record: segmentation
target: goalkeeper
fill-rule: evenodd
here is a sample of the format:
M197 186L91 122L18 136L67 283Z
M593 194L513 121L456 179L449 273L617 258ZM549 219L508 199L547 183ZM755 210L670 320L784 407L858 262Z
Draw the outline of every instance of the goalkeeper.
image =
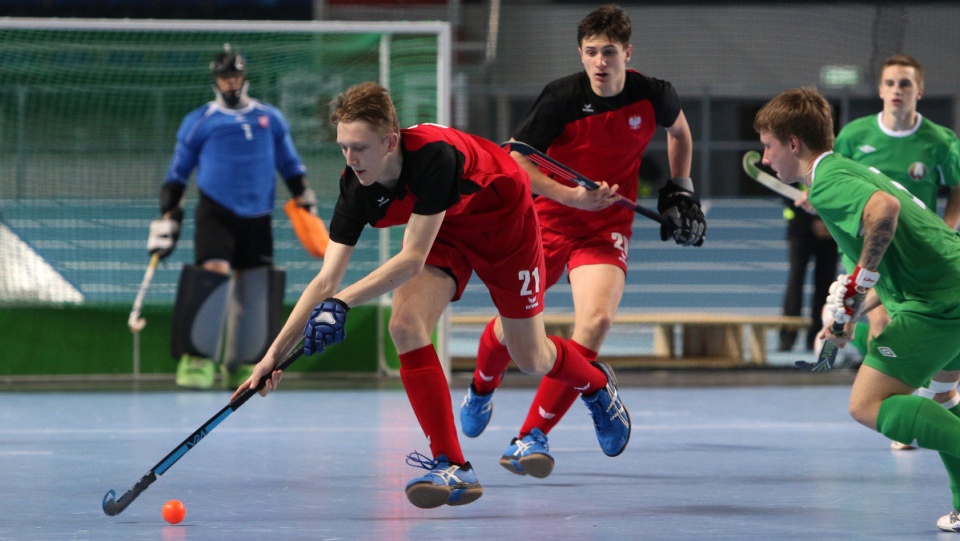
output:
M273 242L271 225L277 170L300 205L313 208L317 199L304 180L306 169L293 144L286 119L276 108L249 97L245 58L225 46L210 65L216 99L187 114L178 130L175 151L160 196L161 217L151 223L147 250L165 259L173 251L181 229L183 196L193 169L197 169L198 202L195 216L194 265L185 265L179 279L170 349L174 359L180 358L175 382L182 387L206 389L212 387L217 369L214 360L220 360L224 386L234 388L246 379L280 328L284 285L284 272L273 268Z
M826 327L819 335L843 345L851 339L858 316L876 305L864 302L871 289L891 316L884 332L871 341L850 392L849 411L855 420L895 441L907 443L916 440L919 447L939 451L951 480L954 511L937 521L941 529L960 530L957 515L960 502L960 404L947 409L928 398L911 394L940 370L960 370L960 236L903 187L878 171L831 152L833 145L833 114L829 103L813 88L787 90L763 106L753 122L764 148L763 163L773 168L784 183L803 182L809 189L809 204L818 212L843 254L857 263L850 275L840 275L827 302L835 320L846 324L842 335L834 338Z
M623 9L610 4L593 10L580 23L576 35L583 70L549 83L514 133L514 139L529 144L601 184L592 191L555 181L518 153L512 155L530 175L541 229L546 269L544 288L553 287L566 271L574 301L575 323L571 343L587 360L595 361L624 292L634 211L613 204L619 195L636 200L641 157L659 127L665 128L671 179L660 191L658 209L669 221L660 230L662 240L688 246L701 246L707 226L690 178L693 147L690 129L672 84L626 69L632 55L630 18ZM546 438L581 393L553 378L544 377L519 432L502 455L500 464L515 474L543 478L551 474L554 463ZM492 395L511 359L504 342L501 319L495 317L486 327L480 338L476 371L460 411L462 431L469 437L478 437L492 418ZM608 457L622 454L627 441L600 442L602 450Z

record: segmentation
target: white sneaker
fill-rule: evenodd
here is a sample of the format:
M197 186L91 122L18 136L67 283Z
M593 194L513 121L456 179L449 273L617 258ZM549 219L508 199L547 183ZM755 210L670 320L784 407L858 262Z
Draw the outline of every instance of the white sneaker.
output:
M890 446L891 450L899 451L912 450L916 449L916 447L910 444L906 444L896 441L891 441Z
M937 522L937 527L942 530L952 532L960 532L960 517L958 517L958 510L954 510L950 513L939 518Z

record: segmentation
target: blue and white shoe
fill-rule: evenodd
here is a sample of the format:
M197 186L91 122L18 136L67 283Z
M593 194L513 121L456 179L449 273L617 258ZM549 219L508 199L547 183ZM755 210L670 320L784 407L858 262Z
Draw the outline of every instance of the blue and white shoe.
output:
M617 456L625 450L631 434L631 421L628 413L619 397L616 378L611 367L605 363L591 362L603 371L607 378L607 385L590 396L585 395L581 397L589 409L594 422L596 434L601 448L606 455L613 457Z
M502 456L499 463L510 472L520 475L529 475L540 479L548 477L552 471L554 464L554 459L550 453L547 437L540 429L534 428L530 433L522 438L514 438Z
M460 410L461 429L466 436L474 438L480 435L486 428L492 416L493 405L492 400L493 392L485 395L476 394L473 383L468 386L468 391L462 403Z
M411 480L406 486L405 492L408 499L415 507L427 509L438 507L445 504L453 506L469 504L482 496L482 489L469 462L461 466L450 463L445 455L439 455L436 459L432 459L418 452L414 452L407 456L406 462L409 465L430 470L426 475Z

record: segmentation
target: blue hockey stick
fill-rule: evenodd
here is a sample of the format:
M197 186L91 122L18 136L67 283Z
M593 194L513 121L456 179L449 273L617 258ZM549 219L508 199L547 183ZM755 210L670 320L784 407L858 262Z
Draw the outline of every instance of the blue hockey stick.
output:
M122 512L127 507L161 475L165 472L184 455L195 446L210 432L250 398L265 386L266 381L272 376L268 374L261 378L255 389L247 389L189 436L182 443L159 462L130 489L119 498L115 499L116 493L112 488L104 496L102 506L104 513L110 516L114 516ZM303 347L301 343L276 366L274 370L284 370L302 355Z

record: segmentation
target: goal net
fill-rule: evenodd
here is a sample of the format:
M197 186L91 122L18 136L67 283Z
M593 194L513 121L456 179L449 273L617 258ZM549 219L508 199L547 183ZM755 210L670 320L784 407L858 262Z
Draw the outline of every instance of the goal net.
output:
M330 101L349 85L374 80L390 88L402 125L448 121L450 66L450 33L448 23L237 22L62 20L7 19L0 21L0 278L0 304L60 302L131 303L148 260L145 243L149 221L158 215L159 193L174 147L177 127L188 112L213 99L209 63L227 42L248 61L251 97L276 105L289 120L295 145L308 167L308 180L319 195L321 215L329 219L343 162L329 120ZM275 226L277 258L288 271L288 296L303 289L319 266L307 260L284 222ZM151 301L172 302L179 265L192 257L191 207L196 198L191 185L182 244L159 270L150 291ZM358 248L358 256L375 263L381 252L379 235L371 233ZM277 188L277 198L290 197L282 182ZM352 266L358 272L369 271L363 264Z

